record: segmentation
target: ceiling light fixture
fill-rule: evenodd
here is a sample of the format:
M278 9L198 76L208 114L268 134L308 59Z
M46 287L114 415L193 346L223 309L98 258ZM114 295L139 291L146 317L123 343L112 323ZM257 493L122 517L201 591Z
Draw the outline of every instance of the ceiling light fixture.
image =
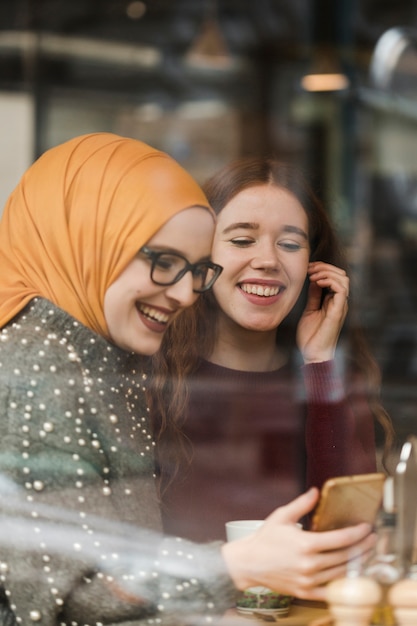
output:
M217 14L216 0L211 0L208 6L207 14L203 21L201 29L185 56L185 61L188 66L198 69L229 70L233 68L236 64L236 60L230 52L221 30Z
M301 85L304 90L311 92L319 92L340 91L348 89L350 85L349 78L342 70L335 56L333 51L325 48L315 54L311 69L308 73L303 76L301 80Z
M133 20L137 20L142 18L145 14L147 9L146 4L141 0L134 0L129 2L126 8L126 13L128 18Z

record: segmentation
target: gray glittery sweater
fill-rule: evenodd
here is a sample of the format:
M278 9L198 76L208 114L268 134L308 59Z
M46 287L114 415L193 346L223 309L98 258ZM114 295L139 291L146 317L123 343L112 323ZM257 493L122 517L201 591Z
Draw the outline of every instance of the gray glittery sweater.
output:
M233 603L235 590L221 557L219 544L200 545L160 534L161 523L154 471L154 449L144 391L145 378L139 357L122 351L46 300L36 299L0 331L0 573L5 595L18 623L25 625L39 622L43 626L76 625L194 624L211 622Z

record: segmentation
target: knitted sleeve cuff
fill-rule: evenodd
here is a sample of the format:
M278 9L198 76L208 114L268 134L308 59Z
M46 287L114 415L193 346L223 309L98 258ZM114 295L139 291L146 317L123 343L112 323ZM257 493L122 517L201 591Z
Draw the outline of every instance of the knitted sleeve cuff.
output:
M302 373L303 373L308 402L319 403L337 403L342 401L345 397L345 392L341 376L338 371L337 365L335 360L330 360L324 362L307 364L302 366Z

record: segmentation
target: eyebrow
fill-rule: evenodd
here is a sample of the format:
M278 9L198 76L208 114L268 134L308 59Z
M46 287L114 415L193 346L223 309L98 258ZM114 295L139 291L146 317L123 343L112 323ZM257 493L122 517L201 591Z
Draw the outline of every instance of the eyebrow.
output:
M165 246L158 245L152 246L145 245L144 247L146 247L153 251L158 252L169 254L179 255L180 256L189 259L182 252L177 249ZM205 255L199 259L196 263L211 261L211 255Z
M294 233L299 235L305 239L308 240L308 236L306 232L302 229L298 227L290 225L286 225L283 230L285 232L290 233Z
M244 222L238 222L230 225L223 230L223 234L227 234L233 231L238 229L249 230L258 230L260 226L258 223ZM308 240L308 236L306 232L302 229L296 226L290 225L285 225L282 229L284 233L291 233L298 234L306 240Z
M224 235L234 230L240 229L255 230L259 229L259 224L257 223L245 222L236 222L238 223L233 223L222 231Z

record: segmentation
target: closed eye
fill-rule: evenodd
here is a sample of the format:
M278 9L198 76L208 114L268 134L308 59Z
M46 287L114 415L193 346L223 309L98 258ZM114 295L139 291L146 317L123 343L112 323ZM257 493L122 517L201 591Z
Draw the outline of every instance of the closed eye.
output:
M248 246L254 242L254 240L249 238L244 237L240 237L238 238L234 238L229 241L234 245L238 247L243 247Z
M285 250L290 252L294 252L299 250L302 248L301 244L300 244L296 242L291 242L285 241L287 242L280 242L279 241L278 246Z
M178 257L167 255L169 254L163 254L156 259L155 263L155 267L156 267L161 270L167 271L171 269L179 264L179 260Z

